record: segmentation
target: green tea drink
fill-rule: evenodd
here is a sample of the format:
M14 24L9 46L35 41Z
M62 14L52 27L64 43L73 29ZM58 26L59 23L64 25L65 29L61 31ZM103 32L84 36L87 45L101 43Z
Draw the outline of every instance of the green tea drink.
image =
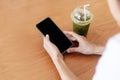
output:
M86 36L87 35L90 24L91 21L93 17L92 13L90 13L90 11L86 9L86 13L85 10L83 8L79 7L78 7L72 12L71 16L73 23L73 31L78 34L81 35Z

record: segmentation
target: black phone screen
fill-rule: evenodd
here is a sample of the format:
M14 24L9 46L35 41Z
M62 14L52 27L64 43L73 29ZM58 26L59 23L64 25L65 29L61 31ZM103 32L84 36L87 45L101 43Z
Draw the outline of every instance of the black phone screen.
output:
M49 17L45 19L36 25L39 30L41 31L44 36L47 34L49 35L50 39L50 41L54 44L55 44L62 54L69 48L72 46L72 43L65 35L57 26Z

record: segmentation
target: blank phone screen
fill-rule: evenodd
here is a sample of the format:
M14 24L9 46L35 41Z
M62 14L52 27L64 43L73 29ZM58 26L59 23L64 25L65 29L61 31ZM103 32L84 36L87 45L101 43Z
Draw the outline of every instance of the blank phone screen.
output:
M45 19L36 25L37 27L44 36L46 36L46 34L48 34L50 38L50 41L54 44L55 44L62 54L69 48L72 46L72 43L65 35L57 26L49 17Z

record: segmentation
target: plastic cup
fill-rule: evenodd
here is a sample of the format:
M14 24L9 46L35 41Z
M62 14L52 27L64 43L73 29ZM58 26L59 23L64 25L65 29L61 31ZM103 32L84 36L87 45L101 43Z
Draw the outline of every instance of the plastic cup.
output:
M93 20L93 15L90 11L86 9L86 14L84 14L84 9L80 7L79 7L75 8L75 9L71 14L71 18L73 22L73 31L78 34L83 36L87 36L87 35L92 18ZM85 18L86 18L86 19L85 20Z

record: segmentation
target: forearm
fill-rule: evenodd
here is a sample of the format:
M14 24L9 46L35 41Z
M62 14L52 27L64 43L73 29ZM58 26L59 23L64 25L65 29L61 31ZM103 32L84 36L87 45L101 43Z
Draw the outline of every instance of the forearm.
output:
M101 46L95 45L93 49L93 54L102 55L103 52L105 47L103 46Z
M53 60L54 63L59 73L62 80L78 80L78 79L74 73L72 73L72 72L67 66L63 60L64 59L56 59L58 60Z

